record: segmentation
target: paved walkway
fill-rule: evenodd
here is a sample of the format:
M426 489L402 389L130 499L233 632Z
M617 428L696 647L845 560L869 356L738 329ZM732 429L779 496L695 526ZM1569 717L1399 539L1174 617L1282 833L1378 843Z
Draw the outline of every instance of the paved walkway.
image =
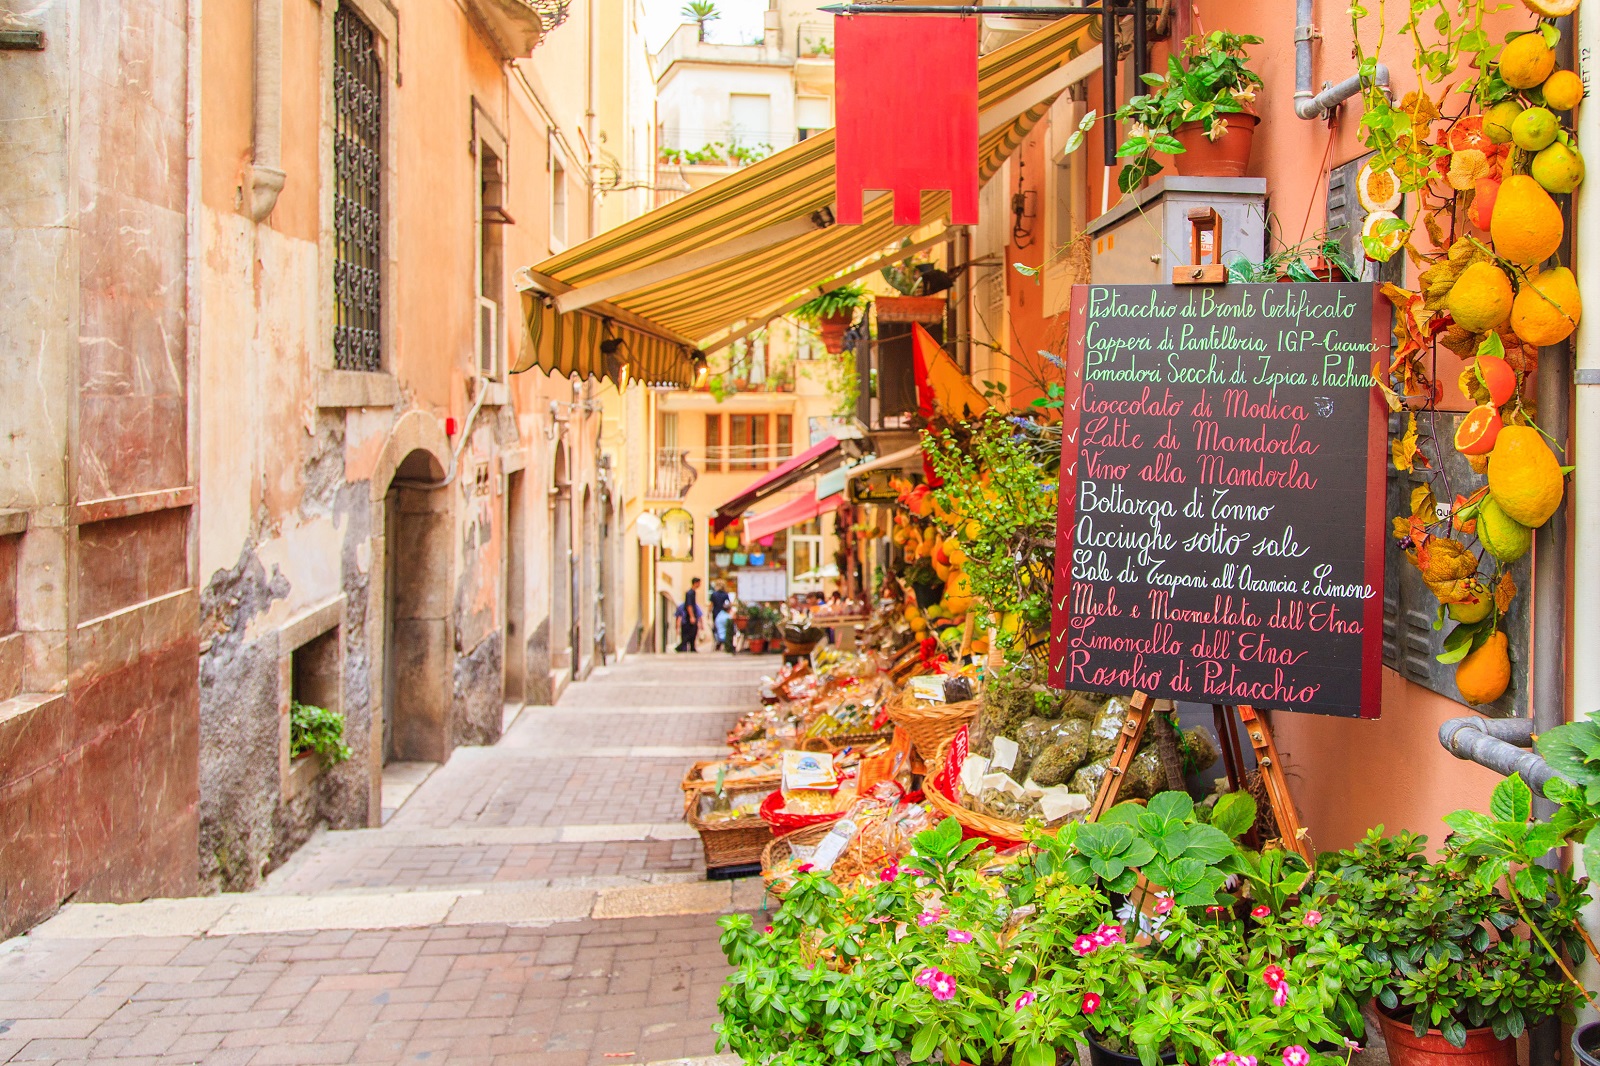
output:
M706 882L698 839L682 823L679 783L689 761L721 753L725 731L778 659L699 655L638 658L603 670L569 690L556 708L527 707L494 748L462 749L423 782L382 829L320 834L254 893L123 905L72 905L28 935L0 945L0 1062L211 1063L528 1063L543 1066L624 1066L711 1055L717 991L726 971L714 915L763 906L759 881Z

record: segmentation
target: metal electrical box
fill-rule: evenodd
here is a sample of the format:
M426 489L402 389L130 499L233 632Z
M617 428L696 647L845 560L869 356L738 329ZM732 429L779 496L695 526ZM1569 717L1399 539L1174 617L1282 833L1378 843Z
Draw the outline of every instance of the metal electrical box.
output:
M1195 244L1204 243L1211 262L1223 263L1236 253L1253 262L1264 260L1266 243L1266 180L1262 178L1220 178L1165 175L1129 197L1085 226L1091 241L1091 281L1106 284L1169 284L1173 268L1191 263Z

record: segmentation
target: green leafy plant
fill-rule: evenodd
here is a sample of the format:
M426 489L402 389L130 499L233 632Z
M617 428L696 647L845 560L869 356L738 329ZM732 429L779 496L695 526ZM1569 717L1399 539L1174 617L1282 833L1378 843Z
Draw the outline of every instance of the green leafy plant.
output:
M1426 838L1406 832L1387 839L1379 826L1352 849L1325 857L1320 869L1327 888L1339 894L1328 910L1331 924L1345 942L1362 945L1367 958L1383 967L1366 989L1393 1017L1408 1021L1419 1036L1435 1028L1454 1046L1463 1047L1468 1029L1488 1027L1500 1038L1519 1036L1529 1025L1552 1015L1569 1015L1579 989L1562 954L1580 962L1585 948L1575 926L1581 892L1569 876L1531 865L1528 856L1548 850L1551 828L1531 823L1531 793L1517 777L1497 787L1490 813L1456 812L1445 819L1456 830L1439 861L1430 863L1422 854Z
M836 287L822 293L794 310L791 315L802 321L813 322L854 312L871 301L864 284L852 283Z
M1157 795L1153 819L1127 818L1100 834L1090 825L1033 841L1039 851L992 870L992 853L963 840L952 820L918 835L911 854L868 886L843 893L822 874L802 874L770 926L760 931L746 914L722 918L724 951L735 969L720 994L719 1046L773 1066L891 1065L899 1060L965 1062L980 1066L1051 1066L1081 1038L1134 1053L1150 1066L1169 1048L1184 1062L1203 1062L1227 1052L1330 1066L1341 1058L1316 1050L1316 1044L1361 1034L1359 1009L1344 988L1367 981L1377 965L1334 940L1307 899L1279 912L1237 917L1230 906L1185 906L1168 893L1154 916L1115 915L1108 883L1127 881L1131 866L1112 854L1154 862L1164 849L1177 862L1192 860L1219 870L1237 857L1237 847L1178 793ZM1226 818L1246 825L1244 806L1230 805ZM1138 939L1133 921L1144 923L1151 936Z
M1262 43L1261 37L1222 31L1187 38L1182 55L1170 55L1166 73L1147 72L1141 78L1151 91L1132 97L1116 111L1116 119L1129 125L1130 131L1115 155L1124 162L1117 179L1120 190L1129 194L1163 169L1155 153L1180 154L1186 150L1173 134L1181 124L1200 123L1208 140L1219 140L1228 130L1228 116L1245 112L1264 83L1248 66L1247 47ZM1091 111L1067 140L1066 151L1076 151L1097 119Z
M699 41L704 42L706 37L706 28L708 23L722 17L713 0L690 0L681 8L680 15L697 25L697 37Z
M290 705L290 756L296 756L313 750L327 766L336 765L349 759L354 752L343 741L345 721L344 714L294 700Z
M967 559L963 567L980 606L990 615L1000 649L1013 661L1027 652L1031 634L1048 631L1055 560L1057 497L1056 474L1061 456L1059 426L994 414L956 429L925 433L923 439L932 464L945 485L934 491L935 511L947 532L959 538Z

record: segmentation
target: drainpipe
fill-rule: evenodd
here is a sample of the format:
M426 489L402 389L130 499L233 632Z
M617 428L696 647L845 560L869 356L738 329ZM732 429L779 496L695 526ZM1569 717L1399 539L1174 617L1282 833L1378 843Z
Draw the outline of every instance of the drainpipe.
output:
M1439 738L1442 746L1457 758L1483 766L1503 776L1519 774L1534 792L1542 796L1544 786L1555 774L1545 760L1531 751L1535 729L1531 718L1489 719L1476 716L1464 716L1448 720L1439 727Z
M1571 437L1572 456L1565 461L1578 463L1570 487L1571 508L1575 517L1573 533L1575 566L1572 574L1574 611L1572 638L1574 648L1600 648L1600 612L1593 601L1600 586L1600 468L1592 459L1600 453L1600 383L1600 319L1581 318L1573 341L1576 354L1573 391L1575 408ZM1572 656L1573 718L1578 720L1592 717L1584 709L1600 705L1600 656L1583 654ZM1569 230L1574 232L1577 248L1600 248L1600 186L1579 186ZM1577 51L1583 62L1579 72L1592 90L1600 76L1600 17L1580 18L1577 29ZM1568 263L1575 271L1581 295L1600 309L1600 271L1581 260ZM1575 122L1577 137L1594 137L1590 143L1600 144L1600 103L1578 107Z
M282 68L282 0L255 0L255 32L253 123L253 154L248 176L248 191L244 207L248 216L258 224L270 216L287 177L281 166Z
M1295 30L1296 74L1295 111L1299 118L1308 120L1324 118L1340 105L1361 91L1363 82L1358 74L1333 85L1326 84L1320 93L1312 92L1312 41L1321 36L1312 23L1312 0L1296 0L1296 25ZM1390 74L1385 64L1377 63L1373 75L1373 83L1387 91L1390 84Z

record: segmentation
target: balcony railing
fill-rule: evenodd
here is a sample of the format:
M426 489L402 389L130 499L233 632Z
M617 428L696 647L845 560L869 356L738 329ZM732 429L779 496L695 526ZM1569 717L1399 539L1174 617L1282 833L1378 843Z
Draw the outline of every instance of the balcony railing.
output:
M688 454L686 450L657 448L650 493L650 498L665 500L681 500L686 497L690 488L699 476L699 471L687 461Z
M770 469L791 457L793 453L792 445L786 442L774 444L708 446L705 462L707 470L713 472L738 472Z

